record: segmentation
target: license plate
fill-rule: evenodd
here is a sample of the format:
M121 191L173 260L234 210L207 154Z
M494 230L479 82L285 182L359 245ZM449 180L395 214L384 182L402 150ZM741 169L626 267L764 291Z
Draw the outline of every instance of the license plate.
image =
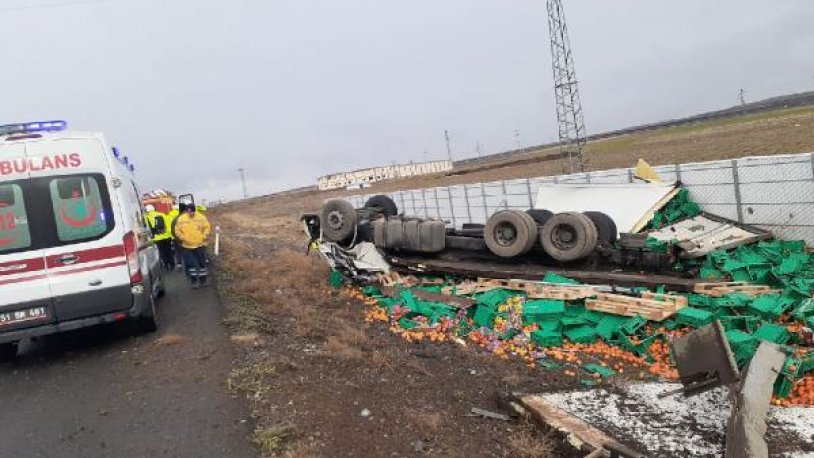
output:
M0 327L26 322L33 321L47 320L48 318L47 308L40 306L41 307L36 307L8 312L0 312Z

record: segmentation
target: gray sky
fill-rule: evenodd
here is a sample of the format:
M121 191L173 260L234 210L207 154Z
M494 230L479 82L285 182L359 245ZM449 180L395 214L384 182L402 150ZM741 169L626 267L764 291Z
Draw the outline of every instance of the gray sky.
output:
M192 191L205 198L235 198L241 194L237 167L246 167L250 193L256 195L313 183L318 175L374 165L445 158L443 130L450 129L455 158L473 156L477 140L488 153L514 148L513 132L518 129L524 146L556 140L551 71L544 0L52 0L0 0L3 96L0 123L56 118L69 120L73 129L104 131L135 162L142 187ZM807 0L654 1L650 0L566 0L565 7L588 130L592 133L734 105L740 87L750 100L814 88L814 2Z

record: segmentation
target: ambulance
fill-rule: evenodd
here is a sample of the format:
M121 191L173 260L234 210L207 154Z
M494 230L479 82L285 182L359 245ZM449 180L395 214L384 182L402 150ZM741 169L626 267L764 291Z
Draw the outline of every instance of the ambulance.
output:
M19 342L24 339L132 319L143 332L155 331L157 327L156 301L165 291L157 248L152 241L142 213L139 190L134 177L134 166L99 133L70 132L65 121L45 121L0 126L0 358L7 359L16 356Z

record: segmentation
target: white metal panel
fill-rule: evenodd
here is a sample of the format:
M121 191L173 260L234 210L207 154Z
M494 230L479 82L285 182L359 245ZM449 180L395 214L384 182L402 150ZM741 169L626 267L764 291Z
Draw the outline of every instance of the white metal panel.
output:
M812 180L812 165L809 157L795 160L790 159L770 161L769 160L753 161L738 160L738 174L740 183L764 182L798 180Z
M634 184L558 185L541 186L535 204L535 208L546 209L556 213L571 211L600 211L609 215L615 222L619 231L624 232L632 230L635 226L658 201L662 199L674 189L674 184L665 184L632 183Z
M735 187L731 184L724 184L720 185L707 185L685 186L690 193L690 198L699 205L716 204L733 204L736 202L735 193Z
M791 204L783 205L767 204L761 205L747 204L742 207L742 212L745 223L757 225L809 225L814 226L814 203L802 203L800 204Z

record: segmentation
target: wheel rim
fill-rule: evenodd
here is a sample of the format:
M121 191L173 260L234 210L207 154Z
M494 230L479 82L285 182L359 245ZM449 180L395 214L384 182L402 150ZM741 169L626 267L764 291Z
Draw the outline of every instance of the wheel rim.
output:
M340 211L334 210L329 213L327 222L329 227L334 230L338 230L342 228L344 224L344 215Z
M506 222L502 222L496 226L493 232L495 241L501 246L511 246L516 242L517 238L517 232L516 227L512 224Z
M572 249L576 246L576 242L578 238L577 234L573 227L569 225L557 224L551 234L551 243L558 249L566 251Z

